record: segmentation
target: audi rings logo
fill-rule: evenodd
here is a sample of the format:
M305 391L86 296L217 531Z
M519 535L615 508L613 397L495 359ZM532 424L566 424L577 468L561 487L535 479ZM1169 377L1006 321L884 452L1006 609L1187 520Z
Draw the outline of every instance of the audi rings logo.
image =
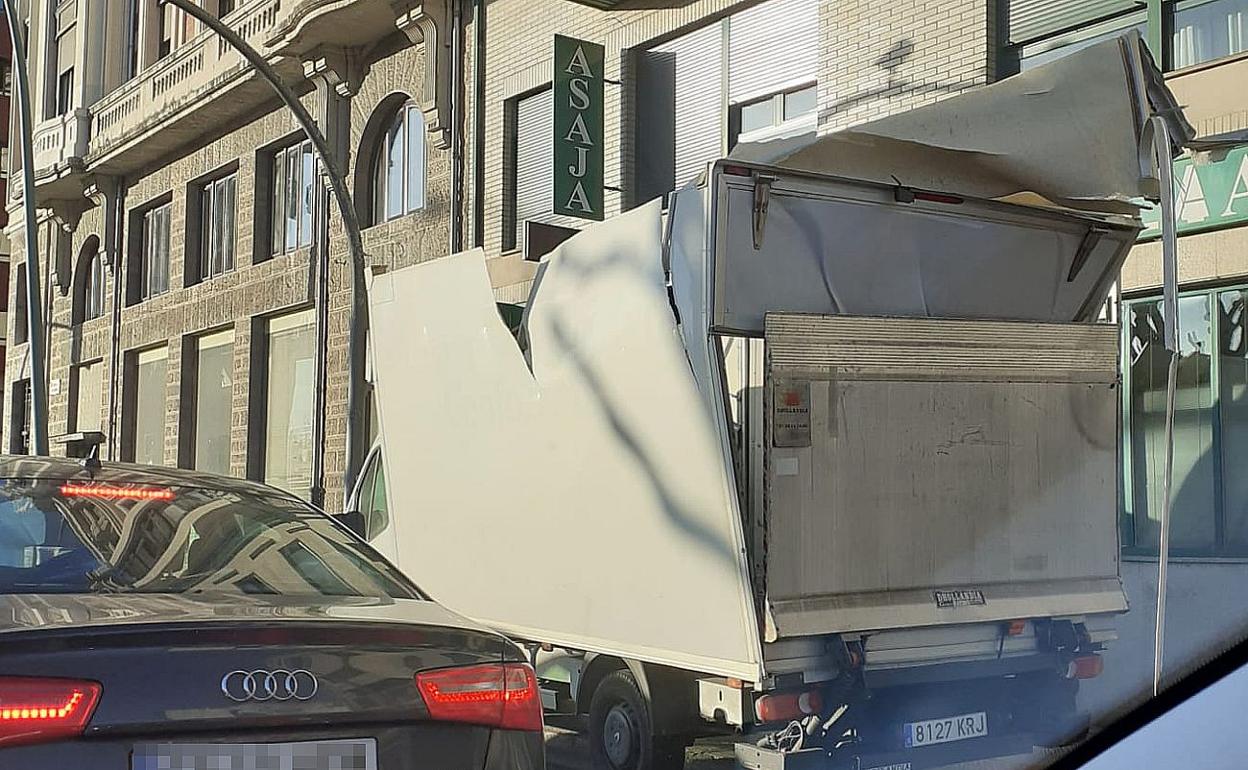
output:
M257 701L307 701L316 695L319 685L315 676L307 670L279 670L274 671L260 670L245 671L241 670L231 671L222 678L220 686L221 690L226 697L236 702Z

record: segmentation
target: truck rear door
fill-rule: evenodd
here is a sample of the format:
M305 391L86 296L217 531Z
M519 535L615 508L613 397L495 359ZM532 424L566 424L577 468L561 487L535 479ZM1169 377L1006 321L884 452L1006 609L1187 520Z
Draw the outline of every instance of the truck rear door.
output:
M1117 503L1117 329L1110 325L778 314L766 316L765 502L768 539L766 590L773 622L781 636L1123 611L1127 607L1118 576Z

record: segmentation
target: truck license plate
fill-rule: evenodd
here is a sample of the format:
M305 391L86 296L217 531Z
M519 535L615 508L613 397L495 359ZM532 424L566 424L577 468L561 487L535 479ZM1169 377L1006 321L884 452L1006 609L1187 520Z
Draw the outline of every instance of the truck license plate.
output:
M946 718L927 720L904 724L905 746L909 748L932 745L964 740L988 735L987 717L986 712L976 712Z

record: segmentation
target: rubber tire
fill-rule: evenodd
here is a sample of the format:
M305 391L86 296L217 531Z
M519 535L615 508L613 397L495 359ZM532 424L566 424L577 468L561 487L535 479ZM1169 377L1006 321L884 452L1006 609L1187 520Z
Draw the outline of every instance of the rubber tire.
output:
M608 674L599 684L592 695L589 713L589 734L591 766L595 770L680 770L684 769L686 741L680 738L654 736L649 708L631 672L627 670L619 670ZM607 718L613 709L621 709L632 726L636 735L626 764L620 768L608 758L604 737Z

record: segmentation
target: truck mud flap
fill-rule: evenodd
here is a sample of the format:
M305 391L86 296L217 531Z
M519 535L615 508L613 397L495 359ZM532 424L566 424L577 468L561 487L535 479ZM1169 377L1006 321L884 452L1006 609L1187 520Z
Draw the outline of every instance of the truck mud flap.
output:
M1031 735L1016 734L999 737L979 739L962 743L954 743L901 751L878 753L859 753L848 747L830 752L819 747L790 752L782 752L748 743L736 743L735 748L737 767L748 770L922 770L984 759L1032 753L1034 741Z

